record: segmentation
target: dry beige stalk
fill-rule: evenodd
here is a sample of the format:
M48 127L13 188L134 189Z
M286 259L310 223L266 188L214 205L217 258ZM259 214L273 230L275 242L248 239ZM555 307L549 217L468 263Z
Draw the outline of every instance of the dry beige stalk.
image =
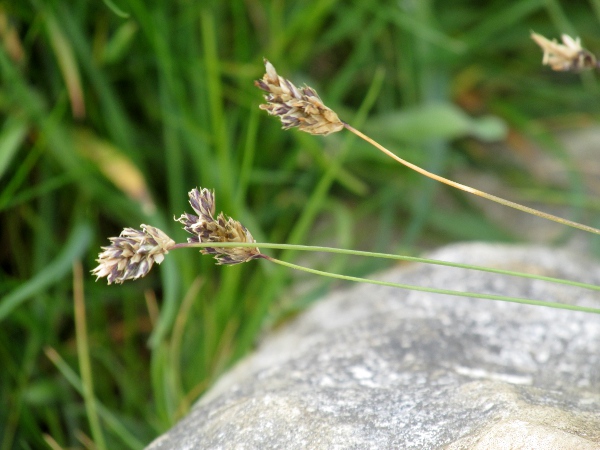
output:
M264 59L266 72L262 79L255 81L255 85L267 93L265 97L267 104L260 105L261 109L265 110L271 115L279 117L285 130L296 127L301 130L314 135L327 135L344 129L344 124L333 110L325 106L315 90L307 86L298 88L290 81L278 75L274 67L268 60Z
M598 64L595 56L587 50L581 47L580 38L574 39L563 33L561 37L563 44L558 43L555 39L551 41L539 34L532 32L530 37L544 50L543 61L543 65L549 65L554 71L577 71L589 68L597 68Z
M99 264L92 272L97 278L106 277L109 284L113 283L122 283L127 280L132 280L143 277L149 272L155 262L159 265L163 260L165 255L176 243L159 229L148 225L141 225L142 230L136 230L132 228L125 228L118 237L109 238L111 244L103 249L97 260Z
M450 180L428 171L401 158L374 140L345 122L340 121L336 114L324 105L314 90L306 86L299 91L290 81L278 76L273 66L265 58L266 73L261 80L255 81L256 86L269 93L266 97L268 104L259 106L270 114L277 116L282 120L284 130L297 126L310 133L325 135L345 128L401 164L427 177L458 189L515 209L585 231L595 234L600 235L600 229L585 225L534 209ZM599 68L593 55L580 47L579 40L573 40L567 36L563 36L564 46L547 40L542 36L532 33L532 38L541 45L545 52L545 61L565 70L565 61L570 61L570 69L593 66ZM306 103L314 104L319 113L315 115Z
M211 242L218 243L235 242L252 243L256 242L249 231L239 222L225 215L221 212L218 217L214 218L215 209L214 192L207 189L194 189L189 192L190 204L197 215L185 213L177 220L184 225L184 229L192 235L188 240L189 244ZM263 257L258 248L246 247L213 247L202 247L200 253L213 255L219 264L237 264Z

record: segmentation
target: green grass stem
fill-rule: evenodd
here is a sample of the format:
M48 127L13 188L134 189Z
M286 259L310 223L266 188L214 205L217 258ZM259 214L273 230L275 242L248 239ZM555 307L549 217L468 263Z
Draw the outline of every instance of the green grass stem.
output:
M136 450L144 448L144 443L138 439L135 435L123 425L121 420L99 401L94 397L95 407L99 415L107 425L128 449ZM76 373L60 355L54 348L46 347L43 351L73 388L83 396L85 388L83 383Z
M485 299L546 307L598 314L600 314L600 308L595 308L551 302L498 295L457 291L451 290L424 287L415 285L396 283L337 274L309 268L268 257L267 259L275 263L294 269L299 270L318 275L343 280L398 288L417 291L464 297Z
M90 357L89 344L86 320L85 302L85 298L83 282L83 269L80 263L73 264L73 288L74 310L77 352L81 376L82 390L87 416L95 446L99 450L103 450L107 448L98 416L94 394L92 371Z
M211 243L196 243L192 244L184 243L175 245L173 249L197 247L199 248L206 247L232 248L241 247L257 247L261 249L274 249L290 251L304 251L334 253L357 256L397 260L416 263L421 263L451 267L462 269L473 270L517 277L544 281L561 284L593 290L600 291L600 286L592 284L539 275L501 269L497 269L474 265L451 262L433 259L400 255L334 248L328 247L285 244L265 243L239 243L235 242L221 243L209 242ZM269 257L266 259L273 259Z

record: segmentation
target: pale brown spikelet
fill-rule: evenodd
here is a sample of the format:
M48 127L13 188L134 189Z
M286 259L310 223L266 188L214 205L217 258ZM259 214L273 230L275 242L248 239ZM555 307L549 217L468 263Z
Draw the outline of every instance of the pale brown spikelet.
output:
M177 220L184 225L184 229L194 236L188 238L188 243L227 242L238 242L251 243L255 242L250 232L239 222L220 213L215 220L214 215L215 210L214 199L214 192L204 188L200 190L194 189L189 192L190 204L197 215L185 213ZM203 254L212 254L219 264L237 264L263 257L258 248L254 247L225 248L220 247L205 247L200 250Z
M558 43L555 39L551 41L539 34L532 32L531 37L544 51L542 64L549 65L554 71L577 71L582 69L598 67L596 57L589 51L581 47L581 43L579 38L574 39L565 34L561 34L562 44Z
M260 105L261 109L265 110L271 115L279 117L285 130L296 127L303 131L316 135L326 135L339 131L344 128L344 124L333 110L325 106L315 90L307 86L298 88L290 81L278 75L274 67L268 60L264 59L266 72L262 79L255 81L255 85L267 93L265 97L267 104Z
M113 283L122 283L127 280L133 280L145 276L150 270L155 262L159 265L163 260L165 255L176 243L159 229L148 225L141 225L141 230L130 228L125 228L118 237L109 238L111 244L103 249L97 260L99 264L92 272L97 278L106 277L109 284Z

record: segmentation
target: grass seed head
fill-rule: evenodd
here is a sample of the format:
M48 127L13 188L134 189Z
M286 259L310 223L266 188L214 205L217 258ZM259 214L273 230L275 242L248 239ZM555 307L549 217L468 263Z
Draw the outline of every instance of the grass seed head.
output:
M255 85L267 93L265 97L267 104L260 105L261 109L265 110L271 115L279 117L285 130L296 127L301 130L316 135L327 135L341 130L345 126L333 110L324 105L316 91L310 87L306 86L298 88L290 81L278 75L273 65L265 59L266 72L262 79L255 81Z
M214 192L207 189L194 189L189 192L190 204L197 215L185 213L177 220L184 225L184 229L193 236L188 239L188 243L227 242L237 242L252 243L256 242L249 231L239 222L220 213L215 220L214 215L215 209ZM262 257L259 249L250 247L229 248L217 247L205 247L200 249L200 253L213 255L219 264L236 264Z
M99 264L92 272L97 278L106 277L109 284L114 283L122 283L127 280L132 280L143 277L150 271L154 263L160 264L170 248L174 246L175 242L159 229L148 225L141 225L141 230L130 228L125 228L118 237L109 238L111 244L103 249L97 260Z
M587 50L582 48L579 38L574 39L564 33L561 37L563 44L558 43L555 39L551 41L539 34L531 32L531 38L544 50L543 61L543 65L549 65L554 71L577 71L588 68L594 68L598 67L596 58L592 53Z

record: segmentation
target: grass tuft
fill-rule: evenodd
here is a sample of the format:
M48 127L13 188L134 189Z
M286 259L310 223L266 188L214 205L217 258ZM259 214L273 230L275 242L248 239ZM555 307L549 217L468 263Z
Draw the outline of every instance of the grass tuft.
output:
M144 2L140 0L81 2L32 0L0 3L0 240L1 395L0 450L29 446L141 448L171 426L228 367L252 348L264 327L318 296L291 299L291 289L300 279L296 271L261 260L224 268L190 250L171 251L160 267L138 280L112 287L72 270L80 260L85 275L96 266L97 250L126 227L149 223L180 243L187 235L172 219L186 209L186 192L194 186L210 186L219 194L219 207L248 227L258 242L351 248L409 255L456 240L522 241L524 237L485 214L478 202L460 192L449 192L379 155L352 134L335 133L325 139L291 131L284 134L276 122L258 113L259 98L252 82L261 76L260 63L264 55L284 64L289 77L326 95L328 106L358 128L390 120L414 125L406 137L384 132L376 138L425 170L446 176L474 171L512 189L517 201L557 207L581 223L599 224L595 187L585 184L574 159L554 136L558 126L582 127L597 124L597 84L592 74L555 73L539 65L540 51L529 38L530 29L550 37L565 32L579 37L589 51L597 55L598 3L570 5L567 15L558 2L526 0L515 3L457 1L450 7L417 1L410 10L386 0L373 3L314 0L303 2ZM363 277L386 264L379 258L327 257L281 246L272 256L292 264ZM540 148L542 155L560 163L561 180L540 172L530 151ZM507 129L507 146L494 152L479 139ZM451 112L442 124L422 119L433 104ZM323 278L313 292L324 292L331 282Z

